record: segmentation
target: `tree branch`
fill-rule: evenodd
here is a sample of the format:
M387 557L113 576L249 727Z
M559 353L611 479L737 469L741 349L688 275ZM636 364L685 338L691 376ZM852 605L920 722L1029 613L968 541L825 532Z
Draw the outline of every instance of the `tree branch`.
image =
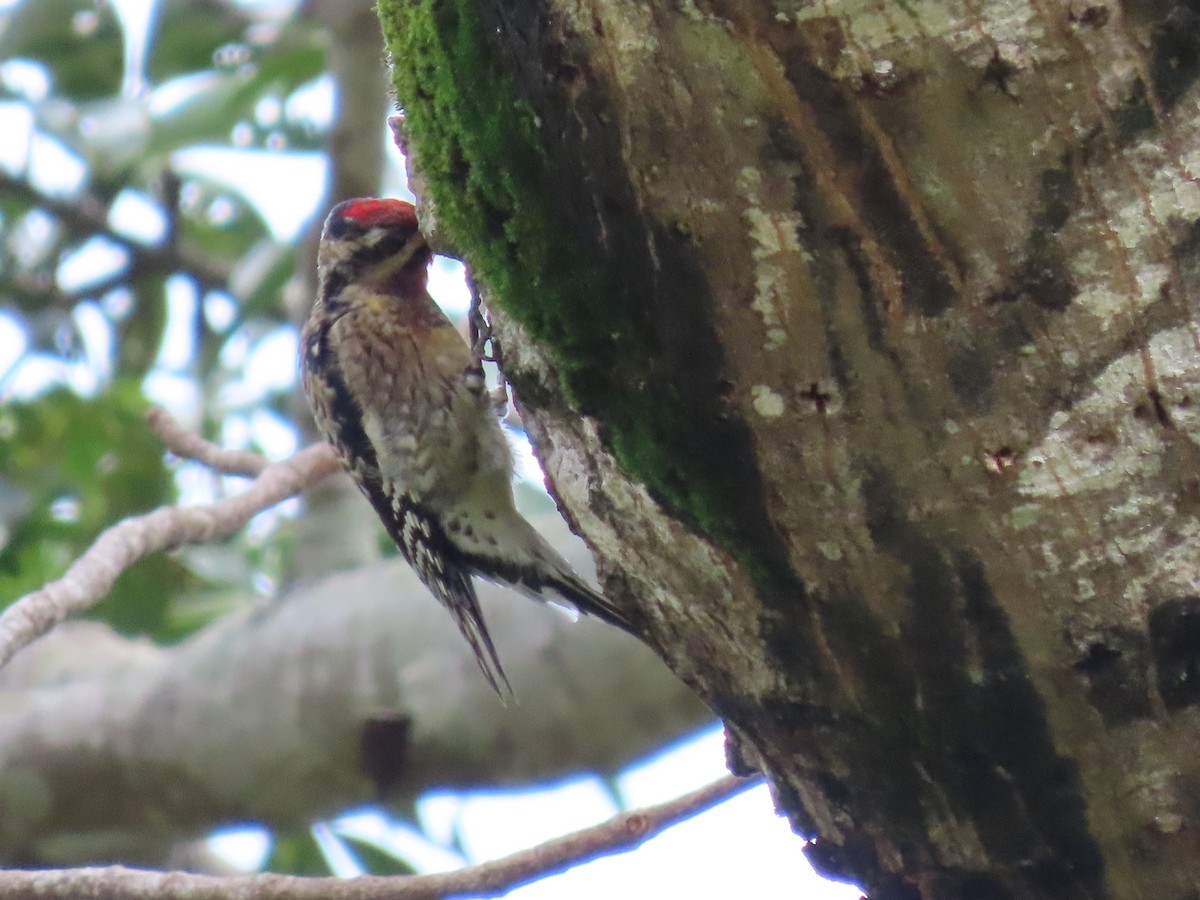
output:
M148 425L159 437L167 449L180 458L197 461L222 474L256 477L271 464L266 457L254 451L225 449L181 425L162 408L153 406L145 415Z
M102 623L77 619L64 623L18 655L0 674L0 797L21 795L36 783L39 803L8 805L0 837L0 866L116 863L153 867L166 865L172 847L232 821L253 822L286 831L380 799L404 809L435 784L450 791L544 783L584 770L611 777L633 761L711 722L711 714L650 650L625 633L589 617L577 622L491 583L479 584L480 598L519 701L504 708L479 675L472 654L449 617L404 560L395 558L377 565L340 572L268 601L250 602L169 648L120 637ZM591 560L557 515L537 522L540 532L586 576Z
M495 896L603 855L629 851L664 830L760 782L728 776L667 803L621 814L604 823L498 859L448 873L397 877L364 876L352 879L314 878L268 874L237 877L218 877L175 872L156 872L122 867L0 872L0 891L7 896L35 896L41 898L105 898L109 900L227 900L232 897L252 897L256 900L303 900L319 898L338 900L420 900L461 896Z
M381 565L338 573L217 620L183 643L167 648L116 638L101 624L79 622L48 635L0 675L0 796L17 787L11 778L36 778L52 813L16 811L0 840L0 860L56 864L104 861L156 865L165 846L200 836L222 822L248 820L286 829L380 797L403 804L433 784L464 788L485 784L528 784L582 769L608 773L708 720L708 713L646 647L595 620L574 623L537 604L508 602L504 588L482 583L479 592L498 642L513 658L509 676L530 702L503 710L477 676L472 657L450 621L407 564L397 558ZM104 596L122 570L150 552L230 533L257 513L334 470L333 453L324 445L311 446L286 463L267 465L258 455L226 451L188 431L159 410L148 421L173 451L225 471L262 470L243 494L195 509L162 508L110 527L59 580L20 600L0 616L0 660ZM590 556L555 515L538 527L582 573L590 571ZM320 721L318 734L296 722Z
M304 449L288 460L265 467L244 493L195 508L161 507L143 515L126 519L106 529L62 577L19 599L0 614L0 667L4 666L17 651L71 615L89 610L106 595L119 575L133 563L150 554L190 543L203 543L234 532L257 514L338 470L332 449L323 443Z

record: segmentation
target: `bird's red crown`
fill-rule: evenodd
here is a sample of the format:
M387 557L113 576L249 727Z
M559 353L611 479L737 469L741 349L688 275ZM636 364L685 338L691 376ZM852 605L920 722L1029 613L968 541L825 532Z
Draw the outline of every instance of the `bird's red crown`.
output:
M416 230L418 225L415 207L410 202L394 199L362 198L343 202L335 211L342 219L353 223L364 230L376 227L399 227Z

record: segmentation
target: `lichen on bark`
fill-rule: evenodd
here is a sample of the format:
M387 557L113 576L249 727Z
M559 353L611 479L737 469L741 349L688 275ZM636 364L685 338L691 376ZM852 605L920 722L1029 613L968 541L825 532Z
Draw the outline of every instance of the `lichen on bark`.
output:
M556 0L522 4L443 2L383 6L396 29L397 76L418 162L450 160L431 187L439 206L501 183L507 205L490 223L467 205L439 217L538 350L514 367L571 512L651 619L646 637L728 723L798 831L821 836L811 855L884 897L1180 895L1200 831L1182 828L1197 783L1189 764L1196 693L1184 682L1196 657L1196 517L1200 481L1195 312L1198 219L1196 93L1200 54L1195 3L991 0L963 3ZM525 144L476 145L516 101ZM533 255L512 244L508 217L525 217ZM647 484L658 506L622 476Z

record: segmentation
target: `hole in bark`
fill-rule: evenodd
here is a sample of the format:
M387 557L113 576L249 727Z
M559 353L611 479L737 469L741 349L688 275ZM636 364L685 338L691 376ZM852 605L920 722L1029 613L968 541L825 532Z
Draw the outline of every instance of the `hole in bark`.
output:
M1016 100L1011 88L1011 81L1019 71L1018 66L1002 57L998 48L982 72L980 86L992 86L999 92Z
M1170 107L1176 104L1200 75L1200 14L1179 4L1154 31L1152 42L1151 78L1156 92L1164 106Z
M1039 215L1039 223L1052 233L1057 232L1064 226L1080 202L1078 187L1072 170L1068 167L1044 170L1041 179L1041 194L1042 208Z
M1073 666L1074 670L1086 686L1089 701L1100 713L1108 726L1120 725L1152 714L1149 698L1147 643L1143 634L1129 628L1113 628L1089 643L1086 650Z
M978 412L986 410L991 404L993 384L992 361L988 352L982 347L973 345L956 348L949 356L946 362L946 374L957 399L967 410Z
M1077 15L1073 10L1069 12L1068 19L1071 24L1091 28L1100 28L1108 23L1111 13L1109 7L1097 5L1099 6L1089 6Z
M1016 454L1009 446L1003 446L998 449L984 449L984 462L985 468L991 475L1004 475L1012 469L1017 460Z
M1086 675L1100 673L1110 668L1123 656L1119 651L1101 643L1093 643L1089 648L1084 658L1077 662L1074 667L1076 671Z
M1157 671L1157 688L1167 708L1173 710L1200 702L1200 597L1186 596L1166 601L1151 612L1148 619L1150 640Z
M1015 281L987 298L988 304L1005 303L1026 300L1043 309L1054 312L1061 312L1070 305L1076 292L1072 276L1064 260L1053 250L1042 244L1052 233L1040 226L1035 231L1031 242L1030 255L1017 274Z
M1133 82L1130 94L1113 112L1113 123L1117 138L1123 142L1130 140L1138 134L1153 127L1155 123L1154 112L1147 96L1145 83L1139 79Z
M828 409L828 405L833 398L832 394L822 390L817 382L811 382L808 388L800 393L800 397L811 402L818 413L824 415Z

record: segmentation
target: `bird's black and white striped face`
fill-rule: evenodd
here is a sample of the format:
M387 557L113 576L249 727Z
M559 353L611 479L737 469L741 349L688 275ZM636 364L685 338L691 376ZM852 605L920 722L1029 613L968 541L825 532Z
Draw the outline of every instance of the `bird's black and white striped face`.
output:
M318 254L318 268L325 282L325 294L351 282L365 285L382 284L403 271L422 278L432 254L419 229L415 208L406 201L391 199L359 198L342 202L331 210L325 222Z

